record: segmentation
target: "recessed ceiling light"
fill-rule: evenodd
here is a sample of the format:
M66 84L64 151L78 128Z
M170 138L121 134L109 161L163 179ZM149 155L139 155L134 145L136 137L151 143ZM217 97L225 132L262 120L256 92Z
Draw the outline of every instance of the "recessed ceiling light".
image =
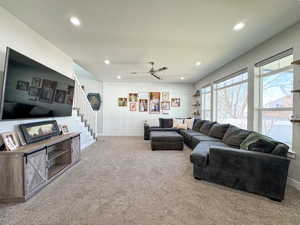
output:
M198 60L195 64L196 66L200 66L201 64L200 60L199 62Z
M117 79L121 79L121 76L117 76Z
M180 80L184 80L185 78L184 77L180 77Z
M111 64L110 63L110 60L106 60L103 62L107 65Z
M71 16L70 21L74 26L80 26L80 24L81 24L79 19L76 17L72 17Z
M236 24L233 28L234 31L239 31L241 30L245 27L245 23L244 22L240 22Z

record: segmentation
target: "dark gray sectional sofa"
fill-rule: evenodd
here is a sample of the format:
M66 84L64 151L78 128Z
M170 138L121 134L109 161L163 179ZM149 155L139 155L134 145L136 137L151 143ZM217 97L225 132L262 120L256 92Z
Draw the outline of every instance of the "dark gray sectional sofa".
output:
M245 130L228 124L221 124L214 122L196 119L192 130L181 130L172 128L170 120L165 124L160 121L160 127L149 127L145 126L145 131L144 140L149 139L151 130L162 131L173 131L177 132L183 136L184 143L193 150L189 158L193 164L193 176L197 179L201 179L205 180L237 189L259 194L270 198L274 200L280 201L284 199L285 190L287 179L290 160L287 158L288 146L252 131ZM247 142L247 149L241 149L240 146L245 144Z

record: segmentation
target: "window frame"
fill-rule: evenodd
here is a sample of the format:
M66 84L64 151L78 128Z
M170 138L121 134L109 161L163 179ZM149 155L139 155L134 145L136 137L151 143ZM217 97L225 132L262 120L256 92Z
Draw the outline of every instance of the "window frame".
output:
M203 86L201 89L201 118L204 120L213 120L212 114L213 112L213 104L212 106L213 100L212 102L213 92L212 86L210 83L209 85ZM208 94L210 94L210 109L205 109L205 101L202 101L206 99L205 98L204 96ZM205 115L207 114L204 112L209 112L210 118L206 118ZM206 89L210 89L207 93L203 93L203 89L204 90Z

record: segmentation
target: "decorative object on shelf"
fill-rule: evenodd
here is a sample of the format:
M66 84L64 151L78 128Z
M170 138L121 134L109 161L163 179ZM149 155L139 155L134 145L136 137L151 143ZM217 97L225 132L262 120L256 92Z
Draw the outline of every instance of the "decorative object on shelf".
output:
M291 115L290 118L290 122L295 123L300 123L300 115L298 114L293 114L295 115Z
M129 102L138 102L138 94L136 93L129 93Z
M29 86L29 82L19 80L18 82L17 80L17 84L16 89L19 90L24 91L28 91Z
M296 60L291 63L295 65L300 65L300 60Z
M170 102L168 101L162 101L161 104L161 109L164 110L170 110Z
M54 136L58 136L60 133L59 127L58 126L56 120L52 120L50 121L36 122L32 123L22 124L20 125L20 129L22 132L25 140L27 144L33 143L47 139Z
M135 102L131 102L130 104L130 108L129 106L131 112L133 112L137 111L137 103Z
M62 125L61 128L62 134L66 134L70 133L68 126L69 125Z
M57 89L55 93L54 101L57 103L63 104L65 103L66 95L67 92L63 90L59 90Z
M17 136L15 132L6 132L1 134L2 139L6 147L6 150L9 151L13 151L18 147L20 146Z
M139 112L148 112L148 99L139 99Z
M172 98L171 101L171 107L180 107L180 98Z
M169 97L169 92L162 92L162 101L165 102L169 102L170 98Z
M149 113L152 114L159 114L160 112L160 94L162 93L158 92L150 92L149 97L150 98L149 103Z
M16 133L18 137L20 144L20 146L22 146L26 145L26 141L24 140L24 136L23 136L21 131L19 127L18 126Z
M195 94L194 93L193 97L200 97L200 91L198 89Z
M118 98L118 106L121 107L127 107L127 98Z
M42 89L41 91L39 100L42 102L46 103L50 103L51 104L53 100L55 92L57 86L57 82L56 81L52 81L44 79L42 83Z
M91 105L91 106L94 111L98 111L100 110L101 102L101 97L99 93L88 93L87 97Z

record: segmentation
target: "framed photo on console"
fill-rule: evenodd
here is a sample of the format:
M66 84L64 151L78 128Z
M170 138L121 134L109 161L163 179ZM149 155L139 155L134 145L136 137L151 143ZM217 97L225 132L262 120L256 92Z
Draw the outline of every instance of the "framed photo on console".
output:
M44 140L54 136L58 136L60 133L60 131L57 123L56 120L50 120L52 121L47 121L31 123L23 124L20 125L20 129L22 132L25 140L27 144L29 144Z
M4 132L6 133L2 133L1 136L4 143L7 151L13 151L18 147L20 146L17 135L15 132Z

